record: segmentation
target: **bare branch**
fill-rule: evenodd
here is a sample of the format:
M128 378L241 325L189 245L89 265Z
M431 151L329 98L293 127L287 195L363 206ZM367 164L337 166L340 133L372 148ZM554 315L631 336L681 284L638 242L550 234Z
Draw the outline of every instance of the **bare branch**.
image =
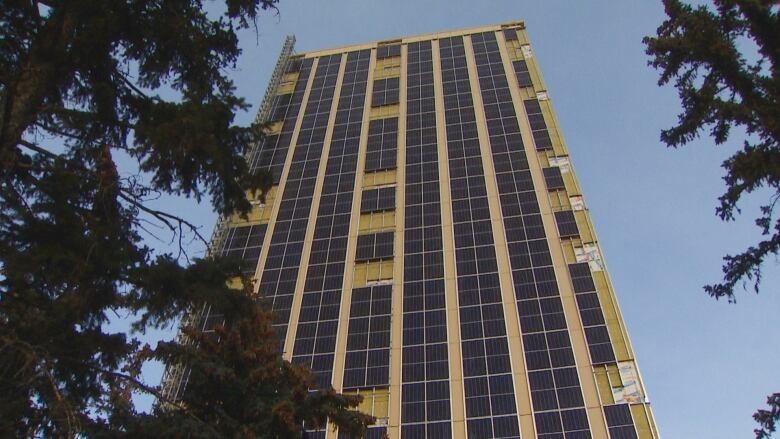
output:
M26 148L44 155L50 158L58 160L68 160L57 154L43 148L31 142L27 141L21 138L18 143Z
M182 230L183 225L198 238L203 243L207 245L208 244L208 240L200 234L198 226L178 216L170 214L166 212L150 208L137 200L134 195L129 193L123 188L119 191L119 196L124 200L133 206L157 219L167 226L173 233L177 233L177 227L174 223L178 224L178 230Z

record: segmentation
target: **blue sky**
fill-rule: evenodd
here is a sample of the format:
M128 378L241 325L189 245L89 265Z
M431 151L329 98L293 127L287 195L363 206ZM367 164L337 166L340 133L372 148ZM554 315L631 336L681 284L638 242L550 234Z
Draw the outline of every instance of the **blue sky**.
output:
M323 2L282 0L278 17L268 13L259 20L259 36L249 31L240 35L244 53L232 76L240 93L252 103L259 103L285 35L295 33L298 52L403 36L524 19L596 227L661 433L666 438L706 437L712 439L752 436L752 411L763 405L767 394L780 390L780 352L775 341L777 314L780 310L779 271L775 260L767 264L762 294L741 293L736 304L713 300L704 293L701 286L719 280L721 256L737 252L760 236L752 221L761 197L743 204L743 219L725 225L713 214L718 197L723 189L721 162L733 152L738 139L716 149L708 138L680 150L670 150L659 143L659 131L674 123L679 106L675 90L656 86L658 74L647 65L641 37L652 34L664 18L660 2L645 0L584 2L548 0L542 1L333 1ZM190 200L165 199L163 204L210 230L216 219L208 203L196 204ZM255 109L239 116L239 123L251 123ZM159 366L147 369L148 380L159 379ZM165 243L150 242L163 250Z

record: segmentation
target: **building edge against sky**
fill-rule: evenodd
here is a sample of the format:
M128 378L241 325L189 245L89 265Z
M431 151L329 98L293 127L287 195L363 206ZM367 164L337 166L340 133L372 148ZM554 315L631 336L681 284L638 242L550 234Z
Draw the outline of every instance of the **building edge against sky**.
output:
M212 240L211 251L241 257L274 309L285 358L310 367L321 384L365 396L361 409L380 419L367 437L417 437L660 438L589 214L522 21L416 36L292 55L294 40L288 38L257 118L268 123L267 136L249 156L254 169L271 168L275 184L262 204L258 199L249 218L223 218ZM186 370L169 366L163 385L174 398L186 383ZM206 331L220 320L205 307L192 318ZM337 433L321 431L311 437L335 437Z

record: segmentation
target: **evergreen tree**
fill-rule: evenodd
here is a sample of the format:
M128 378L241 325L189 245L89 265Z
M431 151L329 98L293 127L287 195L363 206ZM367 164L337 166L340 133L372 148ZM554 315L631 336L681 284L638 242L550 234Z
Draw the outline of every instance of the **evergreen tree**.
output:
M664 0L668 19L657 29L657 36L644 38L651 66L661 70L660 86L673 81L678 91L683 109L677 125L661 132L661 141L671 147L680 147L697 138L706 130L717 145L726 143L734 126L743 129L748 135L741 148L724 162L726 190L716 211L722 220L731 221L740 212L738 206L742 196L766 187L773 192L756 221L766 238L737 255L726 255L723 268L724 278L721 283L706 286L705 290L713 297L734 300L734 288L743 281L752 281L755 291L759 290L762 262L770 255L776 255L780 249L780 224L774 214L775 203L780 195L780 18L778 14L780 3L776 0L714 0L715 10L705 6L692 7L677 0ZM741 46L753 43L759 57L752 63L743 53Z
M769 439L772 433L776 431L778 423L780 422L780 393L775 393L767 397L767 404L770 410L760 409L753 415L754 420L760 425L760 428L754 430L757 439Z
M0 9L0 437L161 437L288 437L300 433L301 422L320 427L327 417L349 432L360 432L371 419L350 409L359 400L327 390L313 391L308 373L283 361L268 323L268 311L245 292L230 290L225 283L241 271L234 261L204 258L182 266L174 255L158 255L141 240L145 225L155 220L181 239L184 232L200 236L196 226L174 214L153 208L148 202L162 194L211 199L220 214L249 212L245 191L265 191L269 184L268 172L252 174L243 155L260 134L260 128L235 126L234 115L248 107L226 75L239 56L237 31L252 27L260 11L274 9L277 0L225 0L223 14L207 13L199 0L138 1L130 0L6 0ZM179 401L151 414L137 413L129 394L141 391L159 396L159 388L139 379L140 366L152 358L189 364L200 381ZM140 344L136 336L151 327L169 326L200 303L209 303L227 318L219 329L220 343L198 338L199 343L182 345L172 342L152 348ZM116 312L134 316L133 332L111 331L107 325ZM163 99L162 90L177 98ZM131 176L136 165L143 174ZM118 163L132 164L125 170Z
M759 292L762 262L780 251L780 221L775 214L775 206L780 196L780 0L713 0L713 8L706 6L693 7L678 0L663 0L668 19L658 28L656 37L645 37L646 52L651 58L650 65L661 70L659 86L672 82L677 89L683 107L677 125L660 133L662 142L671 147L681 147L707 131L717 145L728 143L733 128L743 129L746 135L740 148L724 162L726 191L720 198L716 212L722 220L731 222L740 211L738 205L743 196L762 189L771 193L755 221L765 237L739 254L725 256L723 268L724 278L720 283L705 286L705 291L716 299L724 297L733 302L736 285L751 283L755 292ZM773 394L768 399L771 410L760 410L753 416L762 428L755 430L757 439L768 438L777 423L779 394ZM755 56L746 56L747 48L756 50Z

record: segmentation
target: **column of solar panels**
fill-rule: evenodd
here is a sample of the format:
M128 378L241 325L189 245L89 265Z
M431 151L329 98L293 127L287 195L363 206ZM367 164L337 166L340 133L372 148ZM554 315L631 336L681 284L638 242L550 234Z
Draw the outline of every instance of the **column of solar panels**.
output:
M463 37L453 37L440 40L442 85L444 94L446 128L454 229L459 311L460 319L467 426L469 438L520 438L512 376L495 249L482 160L464 46Z
M327 161L309 262L307 270L292 358L295 363L304 365L312 371L320 388L331 387L332 373L346 259L346 252L354 190L360 135L367 81L370 51L350 52L347 57Z
M546 123L543 116L541 107L537 99L524 100L524 105L529 122L536 149L539 150L545 150L552 149L552 143Z
M282 95L277 95L274 99L271 111L271 121L283 121L283 127L280 135L268 136L263 139L259 147L259 152L255 157L255 162L251 164L252 172L256 172L269 169L274 177L274 184L278 183L280 174L289 148L290 141L312 65L312 60L294 60L287 63L286 72L299 72L294 92ZM253 276L256 270L265 234L267 230L267 224L254 224L241 226L233 225L229 227L222 252L223 256L235 257L242 260L242 272L246 275ZM214 326L222 321L222 315L212 314L209 310L202 325L205 331L211 331Z
M512 61L516 79L520 87L529 87L533 85L531 77L526 60L518 60ZM506 41L518 41L517 31L514 29L505 29L503 32Z
M383 389L385 396L389 385L390 339L392 284L387 283L353 288L350 305L343 387L344 391ZM371 120L369 124L366 158L364 169L367 173L395 168L396 161L398 133L397 118ZM394 258L393 231L358 235L355 259L356 263ZM372 212L395 208L395 187L383 188L384 196L378 191L370 190L362 192L361 211ZM377 425L369 428L364 437L368 439L381 439L387 432L387 418L377 418ZM398 46L385 46L377 49L377 59L401 55L395 50L387 50L391 47L399 50ZM377 92L384 94L387 88L380 85L381 91L375 88L372 97L372 106L378 105ZM390 102L383 103L398 103L398 91L391 91ZM339 433L339 438L347 438L346 434Z
M499 194L515 290L538 437L542 439L565 438L590 438L590 432L570 339L540 212L502 59L494 33L474 34L472 39Z
M303 97L313 61L312 59L297 59L288 62L285 73L292 73L297 71L299 74L294 91L295 92L276 96L273 102L270 118L270 122L283 121L282 129L279 134L266 136L263 140L251 166L253 172L260 170L271 170L274 185L279 183L284 165L290 145Z
M585 333L592 364L596 365L617 363L596 289L588 263L575 263L568 266L581 319ZM604 411L611 437L615 439L627 439L637 437L627 405L604 406ZM536 149L550 149L552 145L549 141L550 137L538 100L529 100L524 103L532 128L535 139L542 139ZM560 237L564 239L579 236L574 212L567 210L554 213ZM559 166L543 168L547 190L557 190L566 189ZM513 64L519 87L531 86L526 63L515 61Z
M252 163L252 171L271 170L276 185L285 160L304 92L311 68L312 60L294 60L287 63L286 72L299 71L299 76L293 93L276 96L272 104L271 121L282 121L283 127L280 135L268 136L263 139L259 147L259 152L255 157L255 163ZM222 251L223 255L242 259L243 263L242 268L245 274L254 275L264 237L268 224L259 225L235 226L229 228L225 246Z
M352 293L343 385L343 389L356 389L389 386L390 324L392 284L354 288ZM370 120L365 166L365 171L370 172L395 168L396 161L398 134L397 130L398 122L397 118ZM394 231L358 235L355 262L375 261L394 258ZM364 192L363 201L370 205L371 211L379 208L378 201L367 200ZM394 207L394 188L387 188L393 191L393 203L388 207ZM388 157L392 156L392 160L382 159L383 155ZM376 153L375 160L371 159L372 152Z
M278 183L278 173L281 173L281 167L277 168L274 164L278 161L284 164L292 133L311 69L311 60L302 61L294 60L288 62L285 73L299 71L294 93L275 96L271 109L271 121L283 121L283 134L265 137L259 147L259 154L255 155L255 162L250 164L253 173L262 170L269 170L274 176L274 184ZM224 245L221 251L222 255L241 260L241 272L248 276L254 276L268 224L253 224L249 225L229 225ZM216 325L222 324L223 318L222 314L215 314L209 306L201 319L200 326L204 333L212 334ZM180 387L186 389L186 382ZM290 133L285 136L284 131Z
M409 43L407 55L407 97L405 167L405 201L403 303L401 438L435 438L452 437L448 364L441 212L438 165L438 155L432 48L430 41Z
M607 364L616 364L616 359L596 289L588 263L568 264L576 299L585 333L592 364L596 365ZM637 435L630 412L628 403L603 407L611 439L635 439Z
M260 284L260 292L272 302L272 308L275 314L274 326L283 344L285 339L303 248L325 136L340 63L341 55L320 57L316 70L291 162L290 168L285 182L279 210L275 222L267 257Z
M569 269L577 302L587 341L592 364L596 365L600 364L615 363L615 356L598 296L588 263L569 264Z
M627 404L618 404L614 405L608 405L603 407L609 433L611 439L638 439L638 437L631 414L630 406Z
M372 120L370 121L365 164L365 171L369 172L396 168L397 154L398 126L398 117L387 118Z
M352 290L346 357L344 374L343 389L346 392L362 389L380 388L387 389L389 385L389 360L392 290L392 284L383 284L356 288ZM368 428L363 439L383 439L387 432L387 425L376 425ZM350 438L345 433L339 433L339 439ZM387 419L378 419L376 424L386 424Z
M390 310L392 290L392 284L384 284L357 288L353 288L351 304L345 368L343 386L344 390L378 387L387 387L389 383Z

